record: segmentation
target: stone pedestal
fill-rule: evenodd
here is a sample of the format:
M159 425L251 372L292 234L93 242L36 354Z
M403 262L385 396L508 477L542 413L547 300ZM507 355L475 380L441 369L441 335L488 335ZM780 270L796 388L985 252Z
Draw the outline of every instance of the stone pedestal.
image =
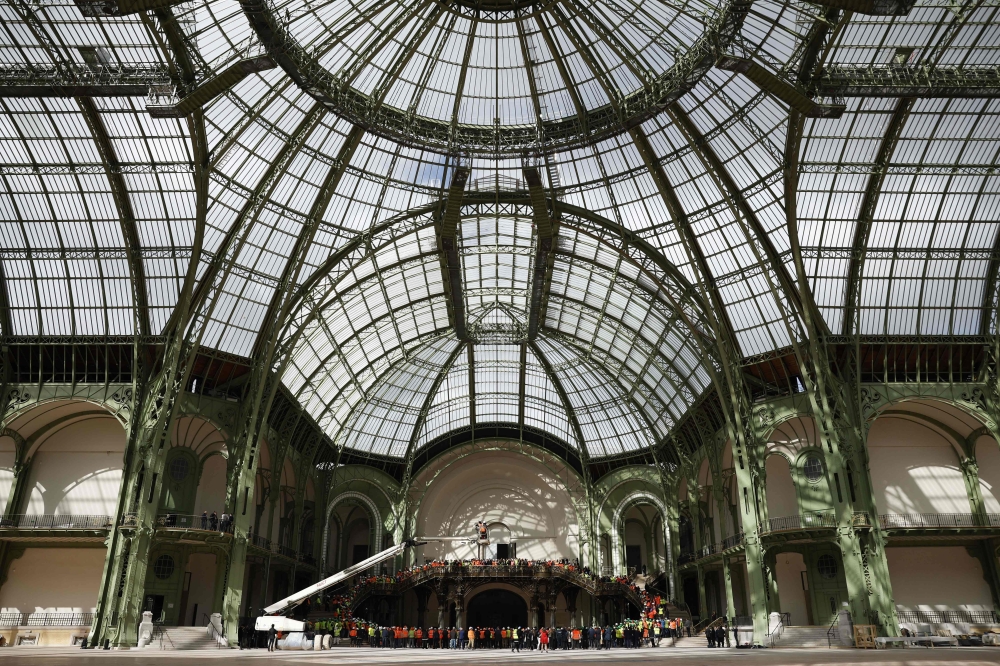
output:
M152 638L153 631L152 612L150 611L144 611L142 614L142 621L139 626L137 648L141 649L148 646Z
M849 610L840 610L838 613L838 631L841 645L852 647L854 646L853 625L853 621Z

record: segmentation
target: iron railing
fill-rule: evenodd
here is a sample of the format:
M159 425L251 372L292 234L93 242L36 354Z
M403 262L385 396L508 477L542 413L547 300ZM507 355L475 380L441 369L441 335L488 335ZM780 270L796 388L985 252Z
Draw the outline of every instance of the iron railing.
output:
M777 640L779 640L783 632L784 627L790 624L790 613L785 612L777 614L779 615L777 625L771 627L771 618L768 619L768 628L767 637L769 642L769 646L773 647Z
M225 637L225 624L221 623L222 631L220 632L212 622L209 614L203 612L203 622L206 626L208 634L215 643L217 649L221 649L228 648L228 641Z
M840 638L839 633L839 615L835 613L827 630L828 648L832 648L834 641L839 642Z
M823 511L791 516L772 518L768 519L765 525L767 532L797 531L806 529L829 528L835 528L837 524L836 517L832 511Z
M734 535L729 536L724 539L722 543L722 550L727 550L743 544L745 539L745 533L741 532Z
M23 613L14 611L0 613L0 626L5 627L28 626L89 626L93 624L94 613L51 613L43 612Z
M177 514L173 513L165 513L157 516L156 521L159 527L170 529L189 529L228 533L232 533L232 519L224 521L217 516L214 521L210 516Z
M27 529L109 529L112 525L112 517L105 515L33 515L25 514L8 516L0 518L0 528Z
M272 550L272 545L269 539L257 534L253 534L249 536L249 540L252 545L265 550Z
M928 624L939 623L1000 624L997 613L993 611L981 611L951 610L947 611L897 610L899 622L918 623L924 623Z
M908 513L904 514L880 514L879 519L883 529L960 528L991 527L1000 527L1000 514L989 514L979 515L970 513L964 514Z

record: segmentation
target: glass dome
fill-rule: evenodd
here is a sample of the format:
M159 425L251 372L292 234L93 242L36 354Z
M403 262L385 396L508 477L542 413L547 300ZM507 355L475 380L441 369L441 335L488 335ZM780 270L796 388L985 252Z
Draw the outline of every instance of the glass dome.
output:
M460 0L411 2L368 0L358 3L302 0L274 3L264 0L247 11L258 38L275 54L277 62L307 93L333 111L378 134L415 146L495 155L510 150L548 151L558 147L564 149L618 133L663 109L691 88L735 37L747 5L688 0L682 2L601 0L594 2L546 0Z
M279 378L335 447L404 459L449 433L494 422L538 431L593 459L661 447L708 394L721 335L733 341L732 372L769 391L761 364L782 365L805 335L801 294L806 286L819 311L817 327L830 345L900 341L980 345L996 332L1000 139L997 96L959 97L937 89L921 97L903 87L879 97L846 97L841 118L792 118L788 104L744 75L712 67L720 52L746 56L804 95L823 70L977 72L1000 63L994 6L919 3L905 16L868 16L790 0L737 3L601 0L400 2L396 0L253 2L198 0L129 16L87 17L70 1L0 4L0 257L3 336L7 344L129 344L137 338L157 349L178 330L202 356L245 367L272 361L267 350L289 351ZM180 94L211 83L218 94L184 118L153 118L135 92L74 97L59 77L103 70L166 73ZM277 67L225 79L249 53L266 54ZM455 263L448 263L440 227L445 214L457 216ZM467 168L467 187L449 212L454 174ZM541 239L537 221L544 212L556 232ZM525 183L525 164L537 166L541 184ZM453 327L456 303L461 305L464 336ZM449 285L454 275L462 289L457 302ZM553 243L544 266L538 248Z

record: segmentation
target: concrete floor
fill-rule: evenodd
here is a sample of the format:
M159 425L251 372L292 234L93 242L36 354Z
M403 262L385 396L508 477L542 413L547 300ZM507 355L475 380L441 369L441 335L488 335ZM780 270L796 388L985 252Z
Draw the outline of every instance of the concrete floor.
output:
M0 650L0 663L4 666L96 666L101 663L119 666L152 666L226 661L227 666L254 666L262 661L291 666L301 666L335 664L379 665L384 664L419 664L423 666L462 666L466 664L532 664L559 662L565 664L663 664L673 662L698 666L832 666L856 664L878 666L943 666L955 664L983 666L1000 664L1000 648L915 648L869 651L845 649L795 649L749 650L693 648L666 648L600 651L562 651L546 654L526 652L515 654L501 650L460 652L456 651L390 650L341 648L323 652L283 652L216 650L193 652L84 651L73 648L13 647Z

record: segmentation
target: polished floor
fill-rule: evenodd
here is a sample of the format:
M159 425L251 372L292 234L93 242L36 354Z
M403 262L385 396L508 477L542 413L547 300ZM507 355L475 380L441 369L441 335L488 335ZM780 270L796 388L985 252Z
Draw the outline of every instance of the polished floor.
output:
M513 654L507 651L465 651L383 650L342 648L321 652L282 652L218 650L191 652L83 651L71 648L19 647L0 649L0 663L4 666L66 666L111 663L122 666L155 666L159 664L211 662L226 659L227 666L256 665L262 661L299 666L334 664L343 665L419 664L423 666L477 664L534 664L558 662L564 664L638 664L674 662L699 666L757 666L836 666L853 664L879 666L949 666L953 664L980 666L1000 664L1000 648L914 648L868 651L845 649L809 649L749 650L690 648L595 651L561 651L544 654L528 652Z

